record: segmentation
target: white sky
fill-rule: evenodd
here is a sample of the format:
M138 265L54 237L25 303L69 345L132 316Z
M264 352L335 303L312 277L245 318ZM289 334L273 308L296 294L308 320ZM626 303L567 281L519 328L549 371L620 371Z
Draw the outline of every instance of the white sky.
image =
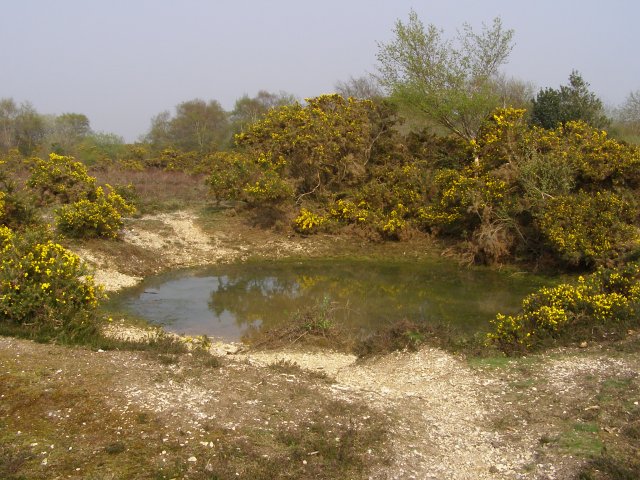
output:
M465 20L478 29L483 22L489 24L495 16L501 16L505 27L515 29L515 47L503 72L542 87L565 85L572 69L577 69L605 103L615 107L632 91L640 89L639 31L640 0L528 0L451 0L447 1L363 0L216 0L0 0L0 96L31 102L40 114L72 112L87 114L94 130L115 133L131 142L149 130L151 117L189 99L218 100L225 109L232 109L235 100L244 94L255 95L259 89L290 92L301 98L332 92L337 81L375 71L378 42L389 42L396 19L406 20L412 7L425 24L432 23L445 30L445 36L452 36Z

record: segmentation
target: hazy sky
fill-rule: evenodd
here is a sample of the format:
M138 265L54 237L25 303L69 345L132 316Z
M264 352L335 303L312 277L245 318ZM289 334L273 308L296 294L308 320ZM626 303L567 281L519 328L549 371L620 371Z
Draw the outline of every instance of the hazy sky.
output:
M640 0L532 0L526 1L512 0L325 0L317 1L289 0L0 0L0 96L31 102L38 112L55 114L74 112L87 114L94 130L120 134L129 142L148 131L151 118L159 112L173 109L180 102L196 98L217 100L230 111L236 99L244 94L255 95L259 89L290 92L301 98L332 92L336 82L375 71L378 42L389 42L396 19L406 20L412 7L425 24L432 23L445 30L445 36L452 36L465 21L477 28L501 15L504 27L515 29L515 47L503 72L541 87L565 85L572 69L577 69L607 105L619 105L632 90L640 89L639 31Z

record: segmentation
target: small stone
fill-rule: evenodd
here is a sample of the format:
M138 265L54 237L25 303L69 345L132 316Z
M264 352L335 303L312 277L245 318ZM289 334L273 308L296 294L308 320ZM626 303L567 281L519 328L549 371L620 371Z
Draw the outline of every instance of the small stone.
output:
M193 463L197 462L197 458L194 456L192 456L188 458L188 462L192 462Z
M589 344L585 341L582 341L579 345L580 348L586 348L588 345Z

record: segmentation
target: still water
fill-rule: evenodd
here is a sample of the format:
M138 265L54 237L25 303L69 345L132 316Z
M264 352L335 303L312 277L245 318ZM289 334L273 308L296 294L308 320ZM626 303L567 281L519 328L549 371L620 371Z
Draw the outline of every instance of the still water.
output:
M297 313L321 304L330 306L335 321L350 329L365 334L394 321L406 318L419 321L448 323L466 334L487 329L489 320L498 312L512 313L517 310L524 295L550 282L532 275L510 274L486 269L461 267L453 262L438 259L413 261L381 260L311 259L307 260L261 261L178 271L146 279L140 286L126 290L112 299L111 307L164 326L170 331L192 335L204 334L232 341L240 340L247 331L288 321Z

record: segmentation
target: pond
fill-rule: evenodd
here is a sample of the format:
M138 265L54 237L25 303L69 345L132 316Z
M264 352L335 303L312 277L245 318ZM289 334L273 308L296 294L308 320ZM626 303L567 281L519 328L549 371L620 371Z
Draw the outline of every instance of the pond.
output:
M528 274L510 274L489 269L461 267L454 262L439 259L423 260L382 260L378 259L323 259L260 261L182 270L149 278L139 285L113 297L110 308L163 325L167 330L190 335L208 335L230 341L238 341L249 331L286 322L298 313L310 308L329 308L336 323L363 335L401 319L448 324L465 333L486 330L497 312L512 313L518 310L523 297L550 281Z

